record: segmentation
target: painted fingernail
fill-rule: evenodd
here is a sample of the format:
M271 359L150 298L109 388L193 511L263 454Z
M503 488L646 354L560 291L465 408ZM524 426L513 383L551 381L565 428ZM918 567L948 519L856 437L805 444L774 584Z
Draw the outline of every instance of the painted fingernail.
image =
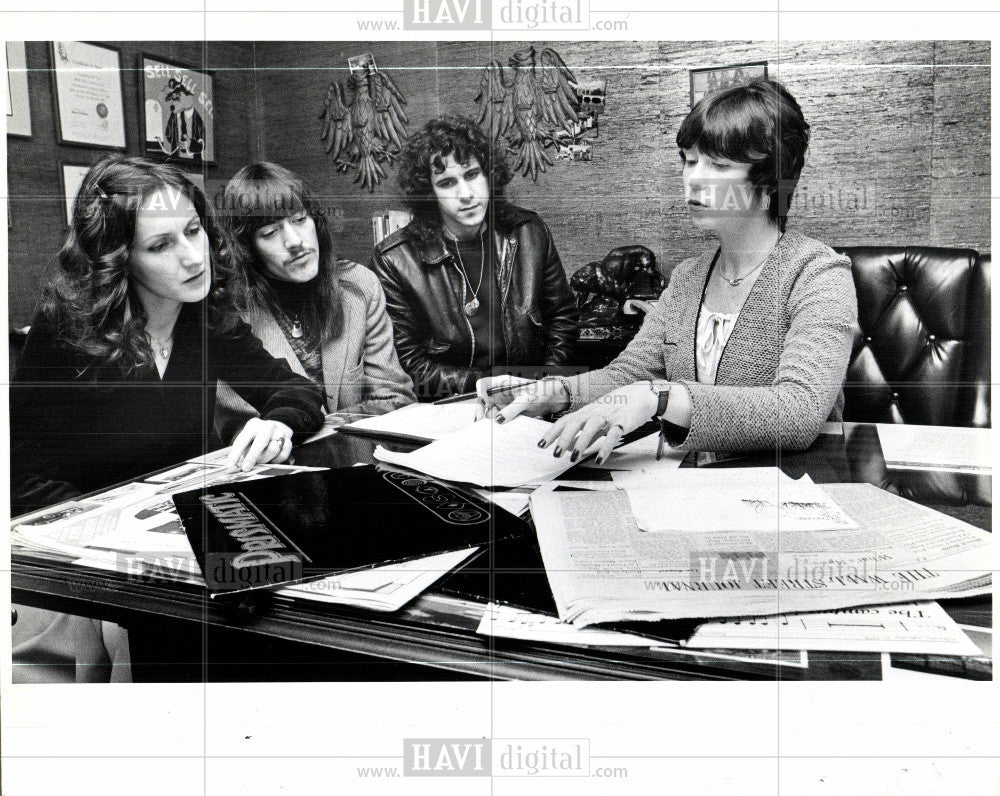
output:
M598 456L595 460L596 464L601 465L603 465L605 458L601 456Z
M580 455L580 453L578 450L574 450L571 455L570 458L571 462L575 462L579 459Z
M562 452L563 452L561 447L557 446L556 446L553 451L553 456L557 457L561 456Z
M496 420L497 424L501 424L504 423L506 418L502 414L497 416Z
M543 439L538 441L538 446L539 448L543 448L543 449L547 446L547 442Z

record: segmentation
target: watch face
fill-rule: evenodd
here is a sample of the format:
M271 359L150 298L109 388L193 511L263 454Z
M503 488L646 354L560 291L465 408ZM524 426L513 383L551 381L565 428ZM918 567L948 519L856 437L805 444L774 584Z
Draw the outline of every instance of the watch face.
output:
M666 410L668 405L670 393L669 389L658 392L658 403L655 418L660 418Z

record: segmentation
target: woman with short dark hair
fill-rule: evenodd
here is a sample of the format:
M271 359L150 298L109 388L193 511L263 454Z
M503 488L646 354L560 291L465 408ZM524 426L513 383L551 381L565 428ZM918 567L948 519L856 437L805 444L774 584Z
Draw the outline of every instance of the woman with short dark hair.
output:
M668 286L625 351L607 367L575 378L550 380L518 389L509 396L486 396L491 380L478 384L485 403L500 422L522 412L574 411L560 419L539 443L575 460L597 445L602 462L624 434L653 418L659 419L667 442L683 450L803 449L812 443L826 419L840 419L843 405L842 387L857 321L857 306L849 259L799 232L785 231L788 208L804 162L810 132L797 101L779 82L764 79L707 95L689 113L676 136L682 163L685 202L695 228L718 239L717 247L675 266Z
M391 321L386 313L384 294L376 276L364 266L336 258L325 210L299 176L278 164L262 162L243 167L227 184L223 199L223 220L233 235L235 262L249 284L249 305L242 315L272 355L283 358L294 371L309 378L322 389L329 424L338 423L345 413L381 414L415 401L411 380L401 369L394 347ZM220 433L226 439L254 412L229 389L220 392L217 416Z

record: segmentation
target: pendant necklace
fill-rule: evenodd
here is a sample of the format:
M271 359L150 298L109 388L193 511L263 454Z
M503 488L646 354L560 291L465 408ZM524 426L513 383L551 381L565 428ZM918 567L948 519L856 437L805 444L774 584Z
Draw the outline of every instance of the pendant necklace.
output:
M478 298L478 292L482 285L485 271L485 246L482 232L480 235L481 245L481 270L478 284L473 291L473 295L472 299L464 304L464 312L469 317L475 315L481 305ZM456 239L456 252L463 277L468 285L469 289L473 289L471 281L469 278L461 257L458 241Z
M759 264L739 277L731 279L724 274L720 267L719 272L720 276L732 287L737 287L749 277L762 267L767 261L770 256L783 236L783 232Z
M173 333L168 337L166 341L161 342L150 333L147 330L147 336L150 342L151 347L156 355L165 360L169 357L172 345Z
M303 326L299 318L298 314L296 314L293 319L290 333L293 339L301 339L304 334Z

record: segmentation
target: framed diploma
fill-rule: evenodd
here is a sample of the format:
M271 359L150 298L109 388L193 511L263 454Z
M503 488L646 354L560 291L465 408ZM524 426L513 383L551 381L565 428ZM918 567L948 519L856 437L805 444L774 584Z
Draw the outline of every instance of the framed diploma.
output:
M184 162L211 164L215 163L214 138L214 78L211 72L197 70L144 55L139 58L143 106L140 113L145 152L152 156L165 156Z
M72 226L73 208L76 197L86 175L91 166L71 163L61 163L60 177L65 203L67 226Z
M7 80L6 119L6 134L27 137L31 137L31 127L25 46L25 42L6 42L5 53L5 72Z
M53 71L57 140L63 144L77 144L106 149L125 150L126 142L120 56L118 50L107 46L71 41L56 41L51 44Z

